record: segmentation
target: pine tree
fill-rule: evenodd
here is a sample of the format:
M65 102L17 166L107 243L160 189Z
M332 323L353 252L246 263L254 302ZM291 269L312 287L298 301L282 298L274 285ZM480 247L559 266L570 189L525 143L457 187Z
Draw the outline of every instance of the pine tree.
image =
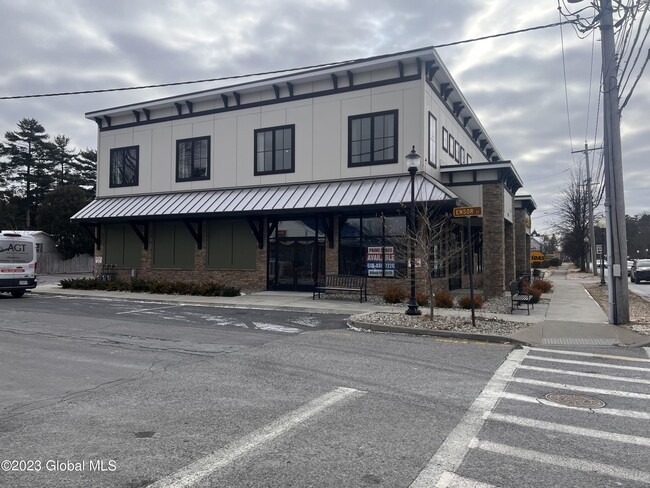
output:
M79 151L71 165L74 170L71 180L72 184L82 187L88 191L91 197L95 195L97 174L97 153L95 149L87 149Z
M76 155L74 149L69 149L70 138L63 135L57 135L52 142L47 143L46 150L48 158L52 164L55 173L56 185L59 187L71 184L74 179L74 163Z
M24 197L25 215L25 228L29 230L32 226L32 215L36 213L36 208L53 185L52 165L47 156L47 141L49 137L40 123L34 119L24 118L18 124L18 130L13 132L9 131L5 132L5 142L0 145L0 156L5 156L0 162L0 173L8 184L17 190L18 194Z

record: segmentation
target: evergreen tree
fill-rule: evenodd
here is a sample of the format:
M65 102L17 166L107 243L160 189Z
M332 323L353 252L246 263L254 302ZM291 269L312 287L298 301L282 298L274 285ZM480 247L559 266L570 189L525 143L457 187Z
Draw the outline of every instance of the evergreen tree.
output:
M74 171L74 173L71 177L71 182L88 190L89 194L95 196L97 173L97 153L95 149L80 150L71 164Z
M91 198L85 189L75 185L58 187L47 194L38 214L39 229L51 234L56 242L58 252L63 259L71 259L77 255L85 253L92 254L94 242L89 233L78 224L69 222L71 217L90 202Z
M0 162L0 173L8 184L17 190L18 194L24 197L25 217L24 228L29 229L33 226L32 215L44 197L45 193L51 189L54 180L52 174L52 165L47 156L47 141L49 137L40 123L34 119L25 118L18 122L18 131L6 131L5 136L5 142L0 145L0 156L4 157Z
M57 186L64 186L72 183L75 177L74 165L76 155L74 149L69 148L70 138L63 135L58 135L50 142L46 144L47 156L52 164L55 173L56 183Z

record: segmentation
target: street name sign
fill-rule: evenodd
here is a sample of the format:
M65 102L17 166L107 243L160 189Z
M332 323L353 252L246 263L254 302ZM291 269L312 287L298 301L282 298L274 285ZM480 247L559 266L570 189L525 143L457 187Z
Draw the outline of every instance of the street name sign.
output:
M482 206L469 206L467 207L459 207L453 208L453 217L465 217L478 216L482 216Z

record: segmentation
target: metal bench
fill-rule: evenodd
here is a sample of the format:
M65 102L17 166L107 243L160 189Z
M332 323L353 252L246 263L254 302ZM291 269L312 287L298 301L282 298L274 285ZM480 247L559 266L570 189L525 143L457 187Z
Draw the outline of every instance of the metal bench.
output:
M515 303L517 309L521 303L526 303L528 315L530 315L530 306L534 309L533 296L532 294L520 289L518 281L512 281L509 286L511 297L511 313L515 310Z
M319 300L322 292L323 293L327 291L346 292L352 292L359 293L361 302L367 301L367 276L349 275L326 275L318 279L314 284L313 299L318 295Z

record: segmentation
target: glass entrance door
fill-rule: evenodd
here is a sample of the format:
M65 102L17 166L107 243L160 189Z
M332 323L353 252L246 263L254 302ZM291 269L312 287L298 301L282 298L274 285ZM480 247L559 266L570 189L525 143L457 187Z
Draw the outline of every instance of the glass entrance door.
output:
M316 219L305 219L294 221L280 221L269 237L268 250L268 270L267 289L311 291L319 273L324 273L325 267L325 240L322 232L318 232L316 225ZM298 236L294 234L303 234Z

